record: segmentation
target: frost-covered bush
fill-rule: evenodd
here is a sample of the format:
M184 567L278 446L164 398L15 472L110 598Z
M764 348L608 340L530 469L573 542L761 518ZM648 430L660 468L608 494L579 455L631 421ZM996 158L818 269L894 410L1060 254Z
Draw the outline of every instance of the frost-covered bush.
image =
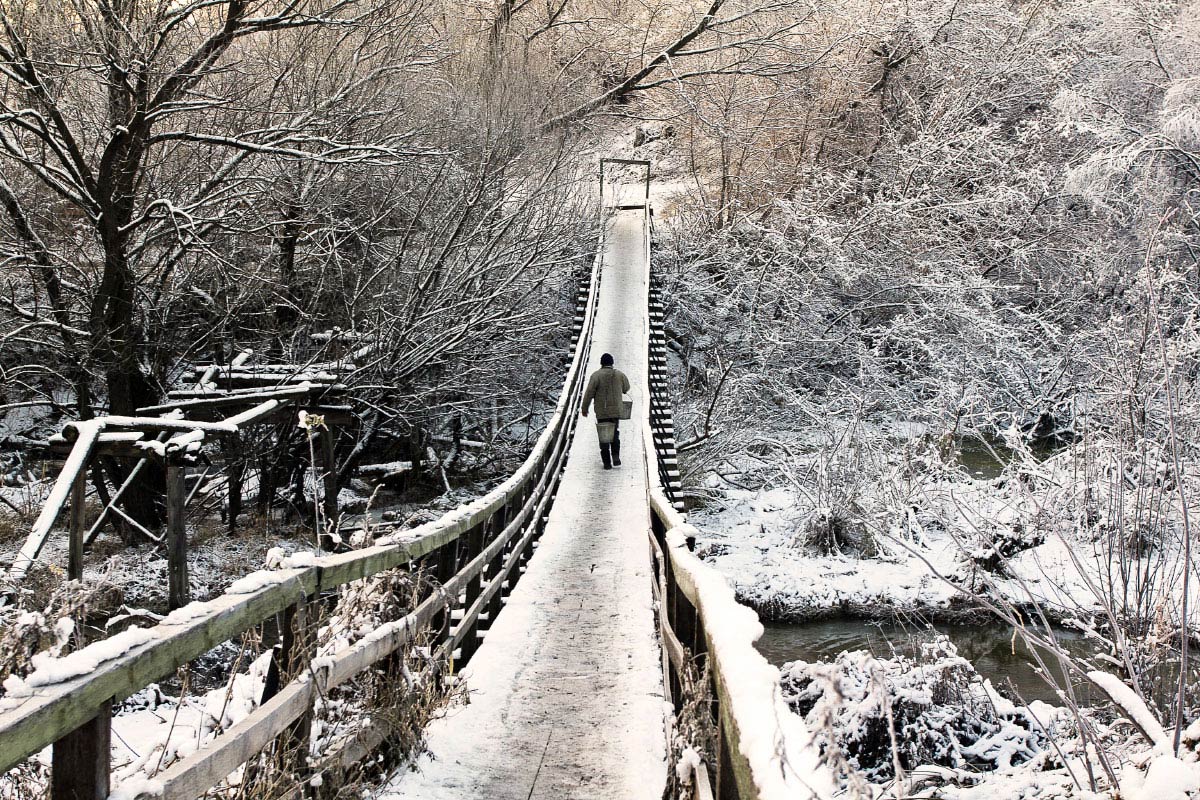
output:
M800 538L803 545L824 555L849 554L870 557L877 555L878 549L874 535L868 527L859 508L853 505L846 509L820 508L813 512L804 523Z
M994 573L1007 574L1005 567L1007 560L1025 551L1035 548L1046 540L1044 532L1036 528L1026 526L1018 522L1007 526L1001 525L991 526L987 531L978 531L967 551L968 557L980 568Z
M105 616L120 604L122 597L120 589L106 579L95 583L83 583L76 581L66 581L53 593L44 608L35 610L19 605L6 610L0 617L0 683L14 675L21 676L32 670L35 655L58 657L84 644L83 628L90 618Z
M810 729L824 731L824 746L828 754L834 748L840 758L829 757L832 762L843 760L874 783L893 778L897 762L906 771L924 764L976 770L1005 769L1029 761L1048 744L1042 729L1054 716L1048 706L1035 704L1038 722L1029 707L1016 706L996 693L943 635L921 646L919 656L878 659L866 651L843 652L831 663L794 662L784 668L782 685L791 709L805 717Z

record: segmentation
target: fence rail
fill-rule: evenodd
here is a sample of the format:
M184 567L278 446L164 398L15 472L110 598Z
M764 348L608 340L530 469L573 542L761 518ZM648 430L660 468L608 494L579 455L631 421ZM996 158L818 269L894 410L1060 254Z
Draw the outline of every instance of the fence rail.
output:
M286 644L276 650L274 670L290 679L265 691L262 704L245 719L155 777L153 786L129 795L188 800L200 795L311 713L315 696L344 682L411 643L420 631L434 631L434 659L458 652L457 664L466 663L477 648L480 634L500 610L504 588L511 589L543 528L575 429L591 343L603 236L575 319L574 352L554 415L528 458L513 476L484 497L408 533L406 542L382 539L371 548L310 559L295 568L251 574L213 601L188 605L151 629L132 629L94 644L26 677L25 685L0 700L0 773L52 744L51 800L104 799L110 792L109 740L113 705L215 647L277 616L286 620L304 619L321 595L351 582L401 567L425 567L433 573L442 588L427 595L405 618L384 626L332 656L308 662L308 669L296 670L286 638L293 625L281 625ZM377 732L350 741L347 751L326 758L333 763L364 755L383 736ZM93 668L78 677L56 680L81 663ZM463 610L457 626L448 624L450 606Z

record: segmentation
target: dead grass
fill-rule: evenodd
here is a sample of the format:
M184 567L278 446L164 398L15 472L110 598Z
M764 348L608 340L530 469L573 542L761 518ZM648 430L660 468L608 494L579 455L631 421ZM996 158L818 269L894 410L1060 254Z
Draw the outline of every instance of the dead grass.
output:
M55 656L70 652L88 643L88 626L98 618L106 618L120 606L121 592L112 582L101 580L96 582L60 581L44 603L40 599L41 591L17 595L15 605L6 611L0 624L0 684L11 675L25 676L30 670L34 655L45 651Z

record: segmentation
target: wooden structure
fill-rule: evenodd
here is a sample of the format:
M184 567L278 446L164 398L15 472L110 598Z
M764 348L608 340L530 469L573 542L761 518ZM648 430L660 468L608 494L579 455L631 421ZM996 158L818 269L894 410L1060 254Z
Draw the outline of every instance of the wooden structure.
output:
M542 532L576 426L590 348L599 274L596 264L577 308L572 359L555 412L528 459L512 477L481 499L407 533L403 542L383 539L367 549L306 559L296 566L258 575L240 592L233 591L147 630L126 631L128 648L108 640L91 645L97 665L89 674L59 682L45 675L28 695L0 699L0 772L53 745L51 800L102 800L109 795L109 743L113 705L219 645L275 618L282 619L283 646L278 648L261 705L246 717L155 777L153 786L125 787L137 799L193 800L275 741L303 742L316 698L429 636L432 664L469 661ZM664 687L677 712L687 705L685 675L707 675L711 683L711 723L717 745L713 759L692 770L692 793L699 800L803 800L814 795L799 748L813 745L785 738L783 720L790 715L780 696L777 673L753 648L754 613L737 604L727 583L691 552L696 536L669 495L674 454L663 360L651 357L645 378L654 389L652 408L640 419L647 463L647 540L662 647ZM395 569L424 570L438 581L402 619L381 626L336 653L316 658L300 631L345 584ZM386 739L391 722L371 719L336 751L323 753L308 768L335 773L366 758ZM120 435L158 433L164 443L201 432L222 432L232 418L183 431L160 418L153 426L138 420L120 426ZM81 423L70 459L82 461L101 444L106 425ZM663 344L658 296L651 293L645 344L651 354ZM651 214L646 207L646 248L650 247ZM182 496L176 474L171 494ZM301 650L304 666L291 659Z
M677 714L687 705L688 676L709 676L711 724L716 746L713 763L700 762L691 772L691 797L696 800L762 800L782 797L799 800L816 796L803 777L795 774L796 765L789 763L780 717L790 714L780 697L777 669L771 686L759 682L757 697L744 690L732 692L733 683L746 677L733 673L728 645L717 641L714 631L730 619L754 618L753 612L737 603L725 579L693 554L696 531L685 520L678 497L679 477L670 394L666 378L666 347L661 293L649 268L645 279L650 288L647 314L648 384L651 388L650 409L642 422L647 462L647 481L649 552L653 568L653 589L663 653L664 692ZM770 720L773 729L752 731L756 740L770 742L772 746L749 755L742 746L746 718L760 726ZM747 638L737 644L736 661L773 671ZM645 219L646 247L651 248L653 217L648 206Z
M350 406L330 404L346 392L334 373L349 369L343 364L323 364L317 368L288 365L246 366L252 352L245 351L225 366L211 366L197 371L195 386L169 393L167 403L140 409L137 417L108 416L68 424L47 445L67 458L50 495L6 577L16 586L35 562L59 517L69 508L68 579L82 578L84 548L93 542L107 521L117 518L165 548L168 562L168 602L172 610L189 602L185 513L188 501L194 497L206 475L198 476L190 493L187 488L188 473L207 439L239 440L247 427L295 418L301 409L321 416L326 424L312 433L321 439L324 529L321 533L324 546L332 550L338 515L333 426L351 424L355 418ZM121 501L148 464L155 462L165 471L167 524L162 537L143 527L121 510ZM99 456L127 459L133 466L90 527L86 526L84 511L88 471ZM241 508L240 472L231 470L226 482L231 526Z

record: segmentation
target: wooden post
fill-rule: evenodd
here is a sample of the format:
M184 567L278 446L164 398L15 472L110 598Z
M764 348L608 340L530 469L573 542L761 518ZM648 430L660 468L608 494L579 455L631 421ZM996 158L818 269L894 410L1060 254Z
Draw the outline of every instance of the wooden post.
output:
M245 462L241 457L241 436L235 436L231 441L223 441L222 445L227 463L227 519L228 531L230 535L235 534L237 529L237 520L243 509L243 485L245 470Z
M442 591L440 587L444 586L455 574L457 565L457 557L458 541L455 540L439 548L436 552L436 560L435 577L439 588L434 591ZM439 643L449 633L450 619L449 611L453 608L456 598L448 596L445 599L447 611L436 614L431 623L434 641Z
M177 609L190 602L189 580L188 576L185 507L186 497L185 466L182 460L171 458L167 465L167 521L166 542L168 558L168 604L170 609Z
M109 793L112 703L108 701L101 705L96 717L55 742L52 749L51 785L50 800L105 800Z
M727 732L717 719L717 738L716 793L717 800L739 800L739 790L731 756Z
M263 703L307 669L315 654L317 642L310 624L308 603L302 600L286 609L280 616L280 640L274 653L264 688ZM312 715L310 709L286 729L276 740L276 752L284 757L282 762L290 772L306 771L311 731Z
M458 663L461 667L466 665L478 647L477 624L471 624L464 630ZM483 547L485 526L492 524L490 519L488 522L477 526L469 531L466 537L466 555L464 561L468 563L482 551ZM481 574L477 574L469 581L466 591L464 607L468 611L481 593ZM467 624L465 617L462 624Z
M84 544L86 483L87 475L86 470L82 469L75 476L72 487L70 514L68 567L68 578L72 580L81 580L83 573L83 548Z
M331 551L336 549L340 543L333 536L338 530L339 519L337 467L333 431L326 427L320 430L323 473L323 514L325 522L325 529L319 533L323 549Z
M493 518L492 529L488 539L493 540L502 534L509 521L513 516L511 509L514 503L518 505L526 492L522 491L511 503L505 505ZM485 570L489 583L489 589L492 582L505 580L507 576L501 575L503 566L513 545L502 549L501 553L497 555ZM481 621L480 628L490 630L501 610L503 601L501 588L497 587L485 609L488 616L486 621ZM521 532L517 531L514 538L519 538Z
M308 621L309 604L303 599L276 616L279 635L265 679L260 704L266 703L307 668L316 651L316 640ZM290 725L275 739L276 764L291 773L298 775L309 771L307 764L312 717L311 709ZM250 760L246 764L242 787L252 786L261 773L257 760Z

